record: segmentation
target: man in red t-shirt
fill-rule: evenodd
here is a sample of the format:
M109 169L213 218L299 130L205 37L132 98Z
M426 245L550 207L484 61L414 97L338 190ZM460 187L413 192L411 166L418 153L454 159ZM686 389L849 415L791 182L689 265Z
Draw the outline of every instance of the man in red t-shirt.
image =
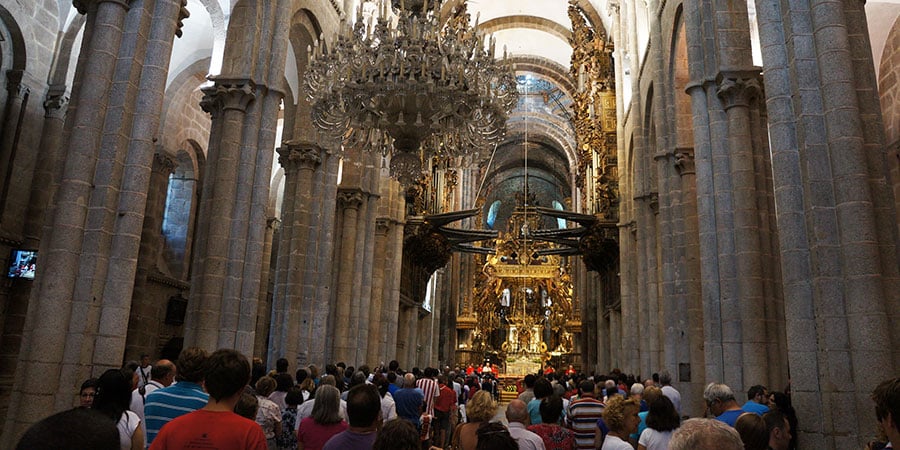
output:
M233 349L220 349L210 355L204 367L205 377L204 385L210 396L207 405L201 409L179 417L164 425L152 443L151 450L194 448L225 448L267 450L268 446L262 429L256 422L237 415L233 410L250 378L251 367L246 357Z
M443 375L438 375L439 391L439 395L434 405L435 415L434 435L435 439L435 446L442 448L447 448L449 443L451 426L451 417L456 417L456 409L457 397L454 390L447 385L448 381L447 377Z

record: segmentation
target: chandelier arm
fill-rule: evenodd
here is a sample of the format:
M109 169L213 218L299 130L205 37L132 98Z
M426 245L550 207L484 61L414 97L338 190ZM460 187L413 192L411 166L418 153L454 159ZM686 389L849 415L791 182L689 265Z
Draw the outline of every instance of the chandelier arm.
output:
M487 166L478 189L476 192L476 196L474 198L476 202L480 196L483 188L486 181L486 178L489 172L497 150L500 142L496 142Z

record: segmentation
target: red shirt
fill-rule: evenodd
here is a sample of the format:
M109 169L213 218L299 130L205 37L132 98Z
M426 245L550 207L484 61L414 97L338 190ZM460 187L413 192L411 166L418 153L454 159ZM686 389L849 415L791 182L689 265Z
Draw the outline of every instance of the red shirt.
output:
M456 396L455 391L447 386L442 384L440 387L440 392L439 396L435 402L434 409L444 412L449 412L457 400Z
M203 410L201 409L176 418L164 426L154 440L150 448L156 450L192 448L245 449L268 450L265 436L259 424L229 411L219 412Z

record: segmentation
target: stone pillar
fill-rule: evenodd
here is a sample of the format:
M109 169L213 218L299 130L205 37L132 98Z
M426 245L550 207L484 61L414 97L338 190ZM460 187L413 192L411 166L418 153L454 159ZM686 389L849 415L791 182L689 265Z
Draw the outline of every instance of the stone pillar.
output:
M73 91L73 106L66 125L66 160L51 219L45 222L46 237L41 241L42 270L55 276L37 281L29 310L17 378L25 383L15 388L10 408L19 412L7 421L0 447L10 446L25 426L55 410L71 407L78 384L92 371L98 373L109 367L118 367L122 361L153 151L152 142L158 126L171 48L180 14L185 13L179 0L149 0L129 2L118 0L76 1L79 11L88 15ZM37 370L46 375L40 386L29 383L27 374ZM84 89L83 79L91 80L90 89Z
M696 175L692 149L677 149L675 155L675 166L679 173L681 212L679 221L681 225L675 228L681 230L684 261L682 267L683 273L680 283L681 298L683 302L680 307L687 318L685 328L690 347L687 361L690 365L691 378L689 382L678 377L676 381L680 383L680 391L689 393L682 398L682 413L696 417L702 415L705 408L702 398L702 393L705 387L704 368L704 322L700 280L700 246L698 233Z
M0 182L0 220L5 224L21 220L6 216L7 205L12 184L19 138L25 117L26 103L30 95L30 89L23 82L23 71L9 70L7 74L7 84L6 88L8 93L1 125L4 133L0 138Z
M387 243L391 225L389 219L384 217L379 217L376 222L374 247L371 302L372 320L369 321L368 338L369 343L365 358L365 362L372 365L385 362L383 342L382 312L384 308L385 298L385 280L389 249Z
M898 318L896 218L885 175L884 129L875 97L876 85L862 4L830 4L815 0L802 2L802 8L792 7L790 16L783 16L784 2L757 3L761 40L772 43L762 47L766 67L765 90L771 142L774 188L782 265L788 360L790 364L792 398L799 417L799 444L804 448L842 449L860 447L874 433L869 393L878 382L897 375L900 322ZM797 29L795 21L809 24L806 29Z
M65 86L51 86L44 102L45 118L39 146L41 150L38 154L32 182L27 215L24 231L25 245L36 249L40 239L40 233L47 218L51 200L61 177L65 158L62 152L64 143L62 139L68 102Z
M352 335L351 324L351 310L355 301L353 297L354 271L357 248L357 235L359 211L363 203L363 195L360 190L339 190L339 213L341 217L341 232L337 240L339 246L338 277L336 289L335 316L334 328L335 338L333 356L334 360L348 362L354 360L356 354L355 339L351 339Z
M260 290L258 299L259 303L253 354L254 357L261 357L268 354L268 338L270 333L274 331L272 316L273 296L272 279L274 279L273 268L271 264L272 256L272 250L278 219L270 215L266 221L266 231L263 252L260 286Z
M413 317L413 308L405 304L401 304L399 308L399 319L397 323L397 334L396 359L400 362L401 366L406 368L409 371L414 363L409 357L409 347L412 345L410 341L410 330L409 323L416 320Z
M765 284L761 256L760 210L756 190L764 187L756 184L750 114L750 105L758 96L759 86L754 74L750 73L722 73L719 78L717 94L723 101L727 124L728 167L723 169L731 183L730 201L731 211L730 231L733 240L729 254L720 255L733 261L736 276L734 280L737 296L722 298L723 326L738 331L725 336L725 345L736 350L740 349L740 360L726 362L726 371L742 369L741 373L726 374L726 379L734 380L729 385L737 392L746 391L746 387L755 384L768 384L767 361L770 357L767 353L765 330Z
M400 297L400 285L403 251L404 221L406 208L405 199L401 191L400 185L394 181L390 181L391 189L391 215L394 219L392 223L387 245L389 253L386 263L385 280L385 297L383 301L384 306L381 318L384 341L383 347L384 357L388 361L394 359L400 360L399 342L403 333L402 326L397 325L402 323Z
M309 260L310 229L312 221L313 187L315 173L322 163L325 156L322 148L311 142L286 142L278 151L280 164L284 167L285 179L277 266L275 272L275 281L268 355L269 362L285 357L299 366L309 364L291 360L296 359L302 344L300 338L302 326L300 316L304 301L303 279L305 266L312 264Z
M185 326L185 346L197 346L212 350L220 347L220 329L223 325L222 313L226 306L225 297L233 298L240 293L235 291L234 280L228 284L226 279L231 260L230 255L246 245L246 236L232 236L231 232L238 186L240 147L248 105L256 98L254 82L246 80L216 80L214 86L205 89L202 108L213 116L206 172L208 176L204 179L197 223L192 286ZM238 312L231 308L232 314Z
M149 298L146 294L147 278L154 270L158 271L156 264L163 245L161 232L170 175L175 171L176 163L162 148L160 151L154 154L141 236L137 267L135 275L129 320L130 330L126 338L126 359L138 360L142 353L153 354L156 349L156 339L158 335L158 319L164 315L159 312L166 304L159 298Z
M205 95L201 105L212 117L206 172L197 231L198 241L194 259L192 289L185 326L185 344L211 349L223 347L234 348L247 355L252 353L255 339L265 234L278 111L284 94L277 89L282 86L286 61L291 3L287 0L274 0L269 2L249 3L232 11L223 60L223 74L212 79L214 85L203 89Z

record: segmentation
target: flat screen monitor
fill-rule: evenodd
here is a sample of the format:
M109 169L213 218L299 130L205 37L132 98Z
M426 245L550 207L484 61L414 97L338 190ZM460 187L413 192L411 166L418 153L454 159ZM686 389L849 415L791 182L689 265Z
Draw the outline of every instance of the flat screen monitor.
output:
M10 263L7 274L8 278L16 278L34 280L37 260L37 250L15 249L11 253Z

